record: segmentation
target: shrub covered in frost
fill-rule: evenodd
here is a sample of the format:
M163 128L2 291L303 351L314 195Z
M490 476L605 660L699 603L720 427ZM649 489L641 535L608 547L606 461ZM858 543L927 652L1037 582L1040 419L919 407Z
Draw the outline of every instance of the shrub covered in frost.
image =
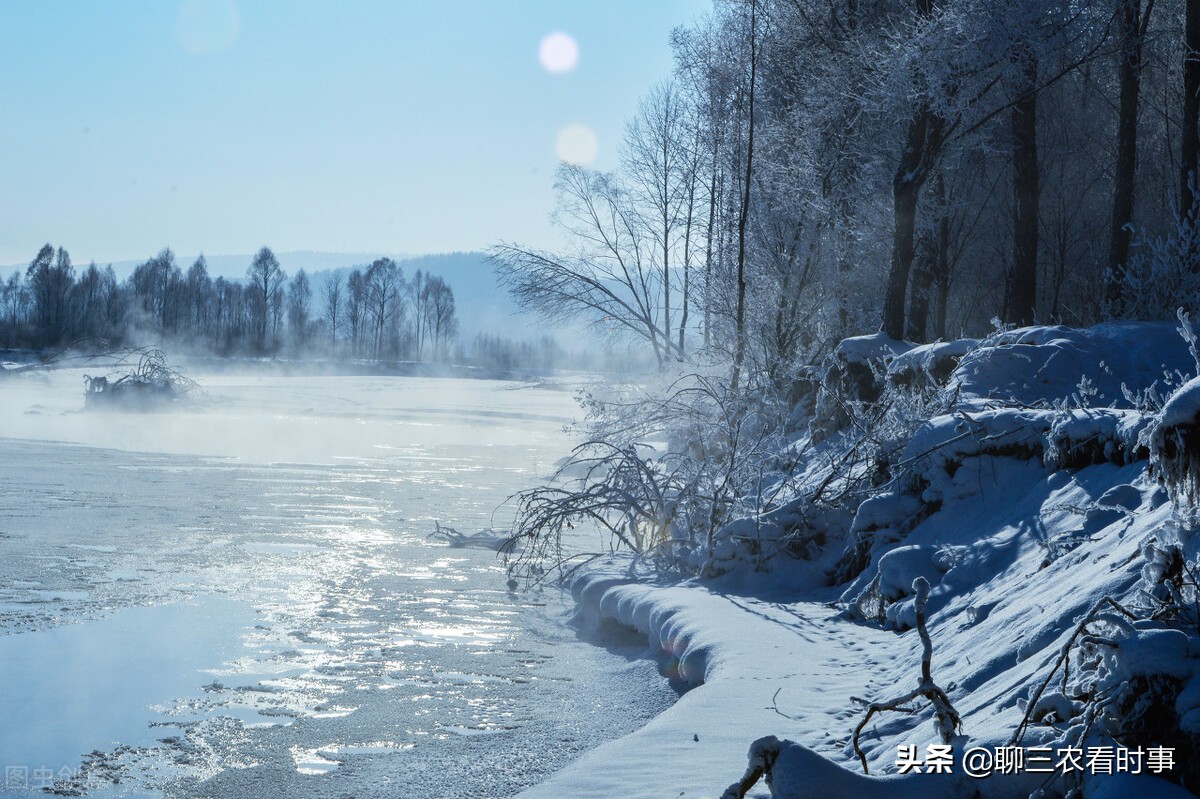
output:
M1177 503L1195 508L1200 500L1200 378L1193 378L1178 389L1169 398L1148 432L1149 447L1152 470Z
M1112 463L1123 465L1148 458L1149 452L1142 437L1152 418L1140 411L1111 408L1064 409L1054 420L1047 434L1044 461L1050 470L1065 469L1078 469L1102 463Z

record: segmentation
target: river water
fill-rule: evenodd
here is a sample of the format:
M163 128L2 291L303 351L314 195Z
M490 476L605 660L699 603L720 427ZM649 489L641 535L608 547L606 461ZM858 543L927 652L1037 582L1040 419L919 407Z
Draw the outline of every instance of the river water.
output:
M636 728L676 699L635 639L583 643L566 623L569 607L556 592L515 596L506 591L503 567L491 550L453 549L427 538L436 520L470 533L504 519L492 515L507 496L544 478L572 443L562 427L577 413L570 386L486 380L383 377L200 375L207 399L195 408L167 413L82 413L82 372L61 371L0 381L0 759L3 797L83 792L91 796L206 797L313 796L506 797L550 774L585 750Z

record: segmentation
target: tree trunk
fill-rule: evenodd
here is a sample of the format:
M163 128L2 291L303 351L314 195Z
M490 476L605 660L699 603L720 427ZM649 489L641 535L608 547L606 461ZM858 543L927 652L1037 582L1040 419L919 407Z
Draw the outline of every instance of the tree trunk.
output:
M662 207L661 211L662 221L662 247L663 297L663 335L666 354L669 359L672 341L671 308L670 242L671 225L669 196L670 176L669 140L664 130L662 146Z
M933 283L932 336L934 340L945 340L947 336L947 311L950 280L950 214L944 174L939 171L935 184L939 209L936 236Z
M838 337L846 336L850 326L850 278L852 267L850 254L851 238L850 228L851 220L847 204L844 200L839 203L838 228L836 236L837 246L836 277Z
M750 204L754 145L754 113L757 58L756 36L757 0L751 0L750 33L750 73L748 107L748 128L743 197L738 222L737 293L736 318L736 347L731 379L731 389L736 395L745 358L746 342L745 315L746 283L745 263L746 235Z
M916 214L920 191L928 173L929 168L941 144L942 120L934 114L928 102L923 99L909 123L905 148L893 179L894 229L892 256L886 285L883 309L883 332L892 339L902 339L905 333L905 301L914 254L914 241ZM916 0L918 16L929 17L933 10L933 0Z
M712 310L715 300L713 290L713 245L715 233L715 215L718 202L717 197L717 180L716 157L714 149L713 168L710 178L708 220L706 234L706 250L705 254L703 339L704 349L707 351L711 345L711 330Z
M1033 325L1035 317L1038 256L1039 208L1039 172L1037 130L1037 58L1032 52L1027 52L1022 92L1012 109L1014 211L1013 272L1008 285L1009 295L1005 304L1009 315L1005 320L1021 326Z
M934 273L935 245L932 233L926 230L918 237L914 259L914 267L909 302L909 311L905 339L917 343L925 343L928 323Z
M910 125L909 134L910 145L906 149L893 183L894 213L894 232L891 264L886 285L883 310L883 333L894 339L902 339L905 332L905 301L911 268L913 261L916 211L921 183L916 179L915 166L913 170L906 170L905 166L911 163L910 153L920 153L920 144L915 149L911 144L914 139L923 142L929 110L922 108Z
M1179 211L1181 215L1187 215L1195 200L1193 190L1200 154L1200 0L1186 0L1185 37L1184 42L1185 54L1183 70L1183 85L1184 101L1182 123Z
M698 162L698 158L693 158L688 179L687 211L685 221L683 259L683 284L681 318L678 329L678 356L681 361L686 357L686 330L689 318L691 300L690 295L690 273L692 253L691 247L695 216L695 202Z
M1106 301L1110 308L1120 302L1122 282L1119 274L1128 261L1131 233L1128 227L1133 221L1137 146L1137 120L1140 86L1141 58L1141 0L1122 0L1119 16L1121 44L1119 71L1119 111L1117 137L1117 159L1115 171L1106 288Z

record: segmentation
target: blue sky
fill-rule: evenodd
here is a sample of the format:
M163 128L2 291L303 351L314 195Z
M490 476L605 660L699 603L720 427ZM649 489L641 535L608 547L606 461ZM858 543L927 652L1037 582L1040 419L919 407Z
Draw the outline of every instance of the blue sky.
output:
M167 245L181 255L253 252L257 249L416 253L476 249L502 239L542 246L556 241L549 225L557 134L569 125L584 125L596 134L598 168L615 166L614 148L642 93L670 73L669 31L707 12L709 0L318 2L295 0L121 0L106 3L57 0L0 0L0 264L27 263L45 241L69 248L76 263L144 259ZM541 39L556 30L568 33L578 43L579 63L568 72L552 73L538 61Z

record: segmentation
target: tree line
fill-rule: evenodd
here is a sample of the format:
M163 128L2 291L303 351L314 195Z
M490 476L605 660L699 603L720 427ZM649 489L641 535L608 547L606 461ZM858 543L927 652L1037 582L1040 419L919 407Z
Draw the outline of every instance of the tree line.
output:
M733 386L746 379L783 381L846 336L874 332L918 342L984 333L999 324L1059 323L1085 325L1112 318L1172 318L1176 306L1200 304L1197 168L1200 152L1200 3L1176 0L717 0L709 15L673 33L674 74L644 97L621 142L619 167L609 172L563 162L556 175L556 221L573 243L562 252L503 242L489 251L518 302L549 320L581 319L621 331L644 344L660 364L703 355L731 365Z
M0 286L0 348L41 349L100 339L112 345L168 340L188 349L226 355L344 355L382 360L408 359L446 361L457 355L458 320L453 291L442 277L417 270L409 279L393 259L380 258L367 265L333 271L316 290L303 268L288 277L271 249L263 247L248 266L245 281L210 276L203 254L184 272L169 248L137 266L126 280L119 282L111 265L102 269L93 262L77 272L66 249L45 244L23 273L16 272Z

